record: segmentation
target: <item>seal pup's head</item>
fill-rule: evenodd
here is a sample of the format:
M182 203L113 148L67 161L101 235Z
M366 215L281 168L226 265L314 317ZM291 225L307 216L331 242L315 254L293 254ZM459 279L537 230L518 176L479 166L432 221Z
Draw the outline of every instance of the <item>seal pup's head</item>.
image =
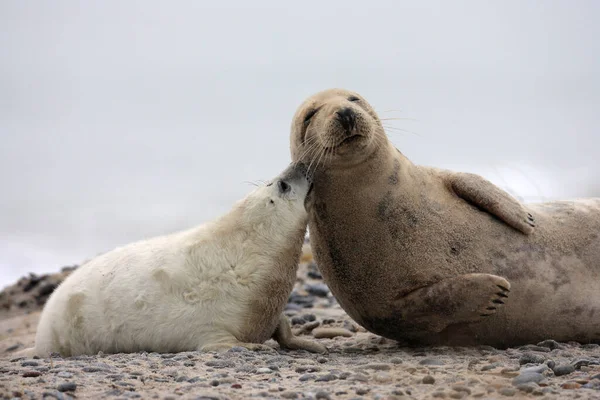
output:
M307 168L305 163L292 163L277 176L265 184L258 187L244 198L239 204L243 210L244 218L249 224L261 224L265 226L273 224L278 225L282 230L286 226L306 225L307 213L306 197L312 187L312 183L307 174Z
M329 167L341 166L346 167L360 163L371 156L378 149L388 141L379 118L369 103L357 93L343 89L329 89L317 93L305 100L297 110L292 121L290 141L292 160L305 162L310 172L318 164L325 164Z

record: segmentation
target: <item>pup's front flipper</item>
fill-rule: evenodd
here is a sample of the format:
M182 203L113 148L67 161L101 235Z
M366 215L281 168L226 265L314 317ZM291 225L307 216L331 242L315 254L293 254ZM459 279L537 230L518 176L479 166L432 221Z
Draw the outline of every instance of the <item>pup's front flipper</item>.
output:
M446 178L452 189L458 196L480 209L493 215L510 226L518 230L527 235L533 233L535 226L535 222L534 218L525 208L521 203L509 194L481 176L475 174L458 172L449 174Z
M282 314L277 327L272 337L279 343L282 348L286 348L294 350L305 350L316 353L326 353L328 348L314 341L300 338L293 335L288 319Z
M441 331L451 324L477 322L494 314L504 303L510 290L510 283L505 279L496 275L477 273L456 276L416 290L398 299L395 304L397 310L401 310L403 321L414 329L436 333Z

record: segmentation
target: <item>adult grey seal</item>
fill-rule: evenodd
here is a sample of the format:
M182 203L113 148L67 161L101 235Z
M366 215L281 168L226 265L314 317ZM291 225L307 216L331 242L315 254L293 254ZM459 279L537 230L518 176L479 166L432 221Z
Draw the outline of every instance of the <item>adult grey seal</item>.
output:
M485 344L501 348L548 339L587 342L600 341L600 198L524 205L490 182L477 175L415 165L389 142L378 116L366 100L357 93L341 89L329 89L311 96L296 110L291 129L291 153L293 161L305 161L311 170L314 186L310 195L309 230L315 258L326 282L344 310L356 321L371 332L410 344L464 345Z

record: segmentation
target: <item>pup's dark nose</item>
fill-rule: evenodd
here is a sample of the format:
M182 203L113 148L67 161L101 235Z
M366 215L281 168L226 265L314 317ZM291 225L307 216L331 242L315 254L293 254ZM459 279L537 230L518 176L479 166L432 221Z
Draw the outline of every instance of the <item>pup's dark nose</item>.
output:
M338 120L347 133L350 133L355 126L356 118L354 111L350 108L344 108L336 112Z
M290 186L287 182L283 180L280 180L277 182L280 193L284 194L290 191L291 187Z

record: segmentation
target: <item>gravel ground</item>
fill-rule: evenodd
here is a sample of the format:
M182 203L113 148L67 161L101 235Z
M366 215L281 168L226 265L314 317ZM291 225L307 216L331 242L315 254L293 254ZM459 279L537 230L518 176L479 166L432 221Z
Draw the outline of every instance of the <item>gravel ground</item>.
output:
M338 305L323 282L310 254L310 246L306 245L296 287L290 297L286 312L297 334L315 338L329 348L329 354L317 355L302 351L282 351L273 340L266 342L277 351L269 352L254 352L238 347L224 354L191 352L172 354L142 353L86 356L69 358L28 359L11 356L14 351L32 345L41 304L37 283L24 292L31 277L22 279L19 284L7 288L1 296L4 308L0 312L0 398L5 399L17 398L28 399L50 398L115 399L139 398L174 399L242 399L258 397L280 399L444 399L483 398L600 399L600 346L574 343L560 343L550 340L513 349L499 350L489 347L443 347L409 348L367 332L355 324ZM55 282L57 277L34 277L33 280ZM62 279L70 271L61 271Z

